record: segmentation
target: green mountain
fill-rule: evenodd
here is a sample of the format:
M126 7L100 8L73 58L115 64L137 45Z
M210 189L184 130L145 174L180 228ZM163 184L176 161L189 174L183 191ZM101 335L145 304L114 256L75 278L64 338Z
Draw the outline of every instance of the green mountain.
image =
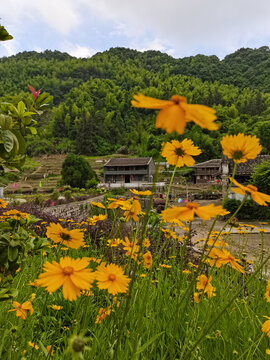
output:
M171 138L181 139L185 136L192 139L203 151L200 160L221 156L219 141L224 134L231 134L242 132L259 135L265 153L270 151L268 135L270 128L270 51L268 47L262 47L258 49L241 49L221 60L214 56L199 55L180 59L175 59L166 54L156 51L139 52L135 50L120 48L114 48L87 59L76 59L65 53L48 51L42 53L26 52L0 59L0 97L2 101L8 100L16 103L20 97L29 97L27 84L54 95L54 106L39 121L39 136L28 136L30 155L41 153L67 151L73 150L80 154L91 155L103 155L118 151L143 156L150 155L156 157L160 150L160 145L166 135L154 126L156 113L150 110L136 109L131 106L130 102L134 94L142 92L146 95L166 99L177 93L187 97L189 103L198 103L213 107L217 110L218 120L221 126L219 131L210 132L190 123L182 137L173 133Z

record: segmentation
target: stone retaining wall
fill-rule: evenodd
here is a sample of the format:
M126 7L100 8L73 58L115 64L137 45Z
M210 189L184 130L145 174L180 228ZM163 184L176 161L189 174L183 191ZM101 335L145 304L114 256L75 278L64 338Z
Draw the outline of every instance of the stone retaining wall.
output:
M56 216L59 218L67 219L71 219L75 218L79 221L81 221L85 219L89 216L90 207L91 207L90 201L101 202L104 200L104 195L99 195L99 196L89 199L81 201L73 202L66 204L53 206L44 208L42 211Z

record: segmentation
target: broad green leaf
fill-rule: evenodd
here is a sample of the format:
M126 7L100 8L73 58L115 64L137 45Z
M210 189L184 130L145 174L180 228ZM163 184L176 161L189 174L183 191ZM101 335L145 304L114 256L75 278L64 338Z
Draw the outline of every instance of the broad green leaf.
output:
M14 145L14 137L11 131L9 130L4 130L2 134L3 141L5 150L8 152L9 152L13 149Z
M13 262L17 259L18 255L18 248L16 247L9 246L8 249L8 260L12 262Z
M18 104L17 108L18 112L19 115L22 116L23 116L23 115L25 111L25 105L23 101L20 101Z
M13 132L15 135L17 139L18 143L18 154L22 154L23 155L25 153L26 149L26 143L24 139L24 138L19 130L13 130Z
M1 126L2 130L6 130L10 129L12 122L12 120L10 116L2 114L0 114L0 128Z

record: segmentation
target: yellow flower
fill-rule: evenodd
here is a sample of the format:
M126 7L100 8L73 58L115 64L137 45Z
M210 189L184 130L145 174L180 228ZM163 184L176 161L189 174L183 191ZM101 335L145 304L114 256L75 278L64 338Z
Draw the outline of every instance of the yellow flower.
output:
M134 198L125 202L121 207L122 210L125 210L124 214L126 222L127 220L128 222L131 217L135 222L138 221L138 216L141 212L141 206L137 198L135 196Z
M165 264L159 264L159 266L164 268L168 268L168 269L172 267L172 266Z
M173 219L179 219L183 221L192 221L196 215L204 220L208 220L212 217L216 217L218 215L225 215L229 213L229 212L225 210L222 206L216 206L213 204L206 206L201 206L197 203L187 203L186 206L178 207L174 206L161 212L161 214L163 221L170 221Z
M107 219L107 215L103 215L101 214L97 216L93 216L92 218L88 218L87 221L88 221L90 226L92 226L97 225L95 224L99 221L102 221L106 219Z
M270 336L270 317L266 316L263 316L267 319L269 319L262 324L262 328L261 329L263 333L264 331L269 338Z
M119 238L115 239L112 239L107 241L107 246L116 247L122 243L122 240Z
M136 239L132 242L129 241L128 237L125 237L125 241L122 241L122 245L124 245L123 251L124 250L126 251L126 255L129 256L131 255L131 251L133 255L134 254L139 252L139 248L137 239Z
M196 286L197 290L202 290L205 294L206 292L209 298L213 297L211 296L215 296L215 292L216 288L214 288L210 282L211 282L212 278L210 275L208 279L205 275L201 275L197 277L197 282Z
M245 135L241 133L237 135L227 135L222 138L221 143L223 150L224 155L231 159L236 163L246 162L249 159L255 159L261 151L263 147L259 143L259 139L255 136Z
M90 204L97 207L105 209L105 207L102 203L98 202L90 201Z
M46 348L47 353L51 355L52 357L54 350L54 348L53 350L51 345L48 345Z
M236 193L243 195L248 194L250 194L253 200L260 205L268 206L267 202L269 202L270 204L270 195L265 194L257 191L257 187L250 185L244 186L239 183L234 179L230 178L230 179L233 183L233 184L237 186L237 188L232 188L232 190Z
M149 190L143 191L139 191L135 189L128 189L134 194L140 196L151 196L152 194L153 193Z
M125 203L125 200L122 198L117 199L111 198L106 199L109 201L113 201L108 205L108 209L115 209L121 206Z
M84 238L84 234L78 229L68 230L62 227L59 223L55 224L56 223L50 223L50 225L47 229L46 236L56 243L60 243L68 247L75 249L77 249L84 245L85 245Z
M152 265L152 256L150 251L146 252L143 256L144 260L144 265L147 267L145 268L150 268Z
M270 278L267 283L266 290L266 294L265 292L264 296L269 304L270 302Z
M21 212L17 210L14 209L14 210L7 211L2 214L5 216L7 216L12 217L17 220L24 219L28 219L30 215L31 214Z
M266 349L266 354L269 355L270 355L270 349Z
M185 139L181 142L180 142L176 140L172 140L172 141L165 144L161 153L162 156L166 158L168 164L172 165L176 165L177 167L181 167L185 165L189 166L193 166L195 163L195 161L192 156L195 156L201 154L201 150L196 146L194 146L193 141L188 139Z
M0 208L6 208L8 204L7 202L2 199L0 199Z
M111 314L111 306L109 306L108 309L102 308L99 309L97 317L95 323L98 324L102 322L107 316Z
M55 304L48 306L50 307L54 310L58 311L64 308L62 307L64 306L53 305Z
M143 246L146 248L150 247L151 244L148 238L145 238L143 241Z
M97 285L99 289L107 289L109 293L114 295L118 293L124 293L127 291L130 280L125 274L124 276L124 271L118 266L114 264L113 264L106 265L99 265L95 274L96 275Z
M239 259L237 259L233 256L227 250L223 249L221 250L214 248L214 250L213 248L209 254L209 257L213 258L212 263L211 260L209 262L211 266L216 265L214 266L219 267L228 263L236 270L242 273L245 273L243 267L239 264L238 263Z
M177 95L172 96L170 100L161 100L145 96L140 93L138 95L134 95L134 100L130 101L134 107L153 109L158 109L162 110L158 114L156 120L156 128L160 128L165 130L169 133L175 131L181 134L183 133L187 122L193 121L194 122L201 127L210 130L217 130L219 126L213 122L216 118L216 111L206 106L194 104L187 104L185 97Z
M193 296L194 302L199 303L200 299L199 301L200 293L196 292L194 292Z
M27 301L22 304L19 303L15 301L13 301L12 306L15 308L7 311L10 311L8 312L16 311L16 316L24 320L27 318L28 312L29 311L31 316L34 312L34 310L31 301Z
M37 350L39 349L39 346L35 344L30 341L28 343L29 346Z
M192 272L190 271L191 270L185 269L181 272L185 274L189 274Z
M64 298L70 301L76 300L81 294L79 290L88 290L91 288L92 284L95 279L95 275L91 269L85 269L89 264L89 260L85 258L73 259L69 257L60 258L60 262L53 261L52 263L46 262L43 267L45 272L40 274L36 282L38 286L45 287L48 292L52 293L62 286L63 286L63 294Z

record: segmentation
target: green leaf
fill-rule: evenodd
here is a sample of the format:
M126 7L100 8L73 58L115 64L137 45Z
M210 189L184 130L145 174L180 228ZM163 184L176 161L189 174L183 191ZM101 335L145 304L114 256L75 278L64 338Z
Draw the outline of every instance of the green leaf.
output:
M0 26L0 41L3 41L12 40L13 38L7 31L4 27L5 26Z
M25 105L23 101L20 101L18 104L17 108L18 112L19 115L22 116L24 115L25 109Z
M12 122L12 120L8 115L0 114L0 128L1 126L2 130L6 130L10 129Z
M32 135L36 135L37 133L37 132L36 128L29 126L28 128L31 132Z
M160 336L165 332L163 331L155 335L151 338L142 346L138 349L134 355L137 355L143 351L150 345Z
M24 138L19 130L13 130L14 135L15 135L18 142L18 154L24 155L23 154L25 153L26 149L26 143L24 139Z
M4 147L7 152L9 152L13 149L14 145L14 137L11 131L9 130L4 130L2 134L3 141L4 143Z
M8 249L8 260L12 262L13 262L17 259L18 255L18 248L16 247L9 246Z

